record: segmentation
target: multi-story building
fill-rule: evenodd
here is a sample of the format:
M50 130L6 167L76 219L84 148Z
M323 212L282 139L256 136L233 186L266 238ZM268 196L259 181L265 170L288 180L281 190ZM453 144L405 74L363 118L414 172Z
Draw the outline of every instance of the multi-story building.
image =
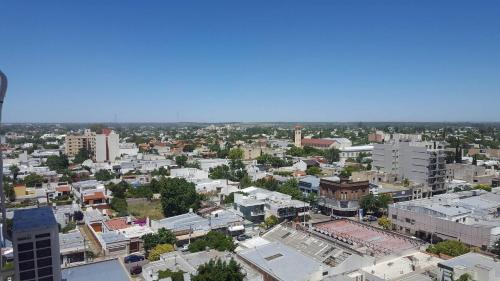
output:
M61 267L59 245L59 234L58 225L51 208L47 207L30 209L16 210L13 218L12 241L13 242L15 266L15 280L22 281L26 280L33 281L61 281Z
M439 240L445 240L454 239L470 245L487 249L500 237L500 220L498 217L498 211L500 207L500 195L480 190L441 194L428 198L396 203L388 206L389 217L392 222L393 230L398 231L435 242Z
M101 134L97 134L89 129L86 129L82 135L66 135L65 142L65 154L70 157L75 157L81 149L85 149L90 152L96 162L105 162L114 161L118 157L120 157L120 152L119 135L110 129L104 128Z
M360 181L356 182L346 179L341 179L337 177L327 177L325 178L321 178L320 183L320 194L321 198L318 203L323 213L328 214L333 214L341 216L355 216L359 208L358 200L365 195L369 194L370 187L368 181Z
M96 162L108 162L113 161L120 156L119 135L115 133L109 129L103 129L102 134L95 135L95 158Z
M89 151L95 151L95 136L96 134L89 129L86 129L82 135L66 135L65 140L65 154L70 157L74 157L81 149L85 149Z
M309 204L299 200L295 200L289 195L256 187L249 187L241 190L242 193L234 193L234 208L239 211L244 218L253 222L262 222L264 218L273 215L277 217L280 221L287 219L292 219L298 216L303 216L309 214Z
M433 194L437 194L445 192L445 177L446 175L444 145L434 142L423 142L403 141L392 141L382 144L374 144L374 149L372 155L373 162L372 165L375 170L386 173L396 175L397 180L407 179L416 183L424 184L430 188Z

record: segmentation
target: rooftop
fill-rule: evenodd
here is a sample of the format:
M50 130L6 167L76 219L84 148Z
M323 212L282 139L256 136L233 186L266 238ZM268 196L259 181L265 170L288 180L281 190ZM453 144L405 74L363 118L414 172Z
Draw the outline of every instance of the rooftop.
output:
M242 258L253 264L277 279L291 281L310 280L312 275L318 274L322 275L324 268L321 262L319 262L283 244L276 242L262 245L252 248L243 250L238 253Z
M66 268L62 270L62 281L80 281L95 280L118 281L122 281L131 280L127 272L117 259L113 259L111 260L103 261L81 265L73 267Z
M57 222L53 213L52 209L49 207L40 207L42 208L37 208L17 210L14 211L13 224L13 232L49 228L53 226L57 226Z
M373 227L348 220L337 220L329 222L321 223L314 225L314 230L338 240L347 241L360 248L365 247L375 254L384 255L395 253L399 253L408 250L418 248L421 243L413 239L405 237L405 236L389 232Z

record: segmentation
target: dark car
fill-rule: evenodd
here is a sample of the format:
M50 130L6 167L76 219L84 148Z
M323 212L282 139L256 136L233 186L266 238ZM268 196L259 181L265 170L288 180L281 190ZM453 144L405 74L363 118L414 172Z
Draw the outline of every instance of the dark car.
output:
M247 239L251 238L251 237L245 234L240 234L242 235L237 236L237 240L239 241L243 241Z
M365 216L363 219L363 221L366 221L373 222L378 220L378 218L372 215L367 215L369 216Z
M133 263L137 262L142 261L145 259L144 256L132 254L133 255L130 255L124 258L124 262L127 263Z
M142 267L140 266L135 266L137 267L133 267L130 271L131 275L137 275L142 273Z

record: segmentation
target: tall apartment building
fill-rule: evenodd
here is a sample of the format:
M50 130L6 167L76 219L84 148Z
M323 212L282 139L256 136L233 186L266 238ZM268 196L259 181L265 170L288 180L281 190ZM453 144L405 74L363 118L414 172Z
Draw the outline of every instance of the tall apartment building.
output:
M65 140L65 154L70 157L74 157L83 147L89 151L95 151L95 138L96 134L89 129L85 129L84 134L80 135L66 135Z
M294 145L297 147L302 147L302 127L300 126L295 126L294 137Z
M444 187L446 173L444 148L442 144L434 142L404 141L400 139L381 144L374 144L372 156L373 161L372 165L375 170L396 176L397 180L408 179L416 183L423 184L427 186L433 194L446 192Z
M22 281L60 281L61 277L58 224L51 208L47 207L29 209L15 210L13 220L12 239L14 251L15 280Z
M120 156L119 135L109 129L103 129L102 134L96 134L95 132L91 132L90 129L86 129L82 135L67 135L65 139L65 154L73 158L83 147L92 153L94 161L99 162L113 161Z
M119 139L119 135L115 133L109 129L103 129L102 134L97 134L95 137L95 162L104 162L113 161L120 156Z

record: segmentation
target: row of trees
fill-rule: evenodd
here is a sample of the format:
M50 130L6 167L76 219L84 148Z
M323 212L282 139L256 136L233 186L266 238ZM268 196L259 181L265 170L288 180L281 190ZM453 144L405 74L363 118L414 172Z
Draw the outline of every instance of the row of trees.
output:
M292 146L288 152L289 155L298 157L317 156L321 156L328 160L330 162L338 162L340 157L340 151L337 149L333 148L325 150L323 150L307 146L301 147Z

